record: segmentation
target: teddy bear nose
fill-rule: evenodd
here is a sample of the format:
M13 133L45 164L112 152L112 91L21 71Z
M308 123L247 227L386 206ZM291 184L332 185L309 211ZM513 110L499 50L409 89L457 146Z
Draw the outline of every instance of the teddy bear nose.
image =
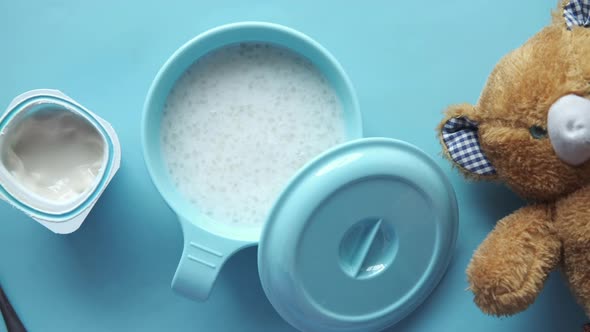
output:
M560 98L551 107L548 114L548 132L552 145L557 156L564 162L573 166L577 166L582 164L590 159L590 100L571 94Z

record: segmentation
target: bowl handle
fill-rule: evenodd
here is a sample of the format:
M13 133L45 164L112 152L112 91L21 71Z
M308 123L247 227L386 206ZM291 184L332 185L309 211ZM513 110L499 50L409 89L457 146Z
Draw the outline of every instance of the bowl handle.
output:
M184 238L184 246L183 253L172 282L172 289L179 293L194 300L201 301L207 300L219 273L225 262L235 253L245 247L252 245L252 243L235 240L230 239L213 234L203 229L188 221L180 219L183 230Z

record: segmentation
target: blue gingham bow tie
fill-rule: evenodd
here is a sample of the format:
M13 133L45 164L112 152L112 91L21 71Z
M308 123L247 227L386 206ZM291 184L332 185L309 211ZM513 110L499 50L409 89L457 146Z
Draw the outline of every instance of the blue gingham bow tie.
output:
M564 8L564 17L566 21L567 26L569 30L576 26L586 27L590 27L590 0L571 0Z

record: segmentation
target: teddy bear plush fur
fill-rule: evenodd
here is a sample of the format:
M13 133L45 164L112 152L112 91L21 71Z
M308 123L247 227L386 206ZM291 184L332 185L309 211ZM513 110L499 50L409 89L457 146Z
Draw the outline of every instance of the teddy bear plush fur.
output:
M465 104L450 106L438 128L444 153L468 178L476 180L494 180L502 182L531 203L499 221L494 229L476 251L467 269L469 288L473 293L475 302L483 312L494 315L511 315L526 309L535 299L541 290L548 275L554 269L560 267L579 302L590 316L590 161L574 166L564 162L556 154L550 138L546 133L549 109L562 97L572 95L590 99L590 29L582 26L567 27L563 8L572 1L562 1L554 13L552 22L522 46L505 56L497 65L491 74L476 105ZM452 137L466 128L477 143L471 147L481 154L482 162L490 167L484 171L467 165L452 150ZM452 125L453 120L469 120L461 125Z

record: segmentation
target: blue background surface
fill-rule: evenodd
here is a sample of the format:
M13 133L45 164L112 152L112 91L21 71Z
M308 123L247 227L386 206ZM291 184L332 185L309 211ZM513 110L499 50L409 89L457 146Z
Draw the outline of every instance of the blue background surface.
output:
M458 102L475 102L489 72L501 56L519 45L550 21L550 13L558 0L336 1L299 0L215 1L16 1L0 0L0 104L6 105L19 93L36 88L58 88L112 123L118 132L123 148L123 166L81 229L68 237L55 235L2 202L0 206L0 281L30 331L294 331L276 314L264 296L257 276L255 247L240 253L227 264L208 303L195 303L175 295L168 287L181 253L182 235L174 216L153 187L143 162L140 146L140 122L142 105L149 86L160 66L183 42L216 25L245 20L263 20L287 25L308 34L329 49L344 66L357 90L368 136L394 137L418 145L441 165L457 190L461 216L458 245L447 275L429 299L417 311L390 331L578 331L586 320L557 273L553 274L536 303L526 312L510 318L497 319L483 315L472 302L463 273L474 250L498 220L524 203L500 185L465 182L440 156L434 130L446 105Z

